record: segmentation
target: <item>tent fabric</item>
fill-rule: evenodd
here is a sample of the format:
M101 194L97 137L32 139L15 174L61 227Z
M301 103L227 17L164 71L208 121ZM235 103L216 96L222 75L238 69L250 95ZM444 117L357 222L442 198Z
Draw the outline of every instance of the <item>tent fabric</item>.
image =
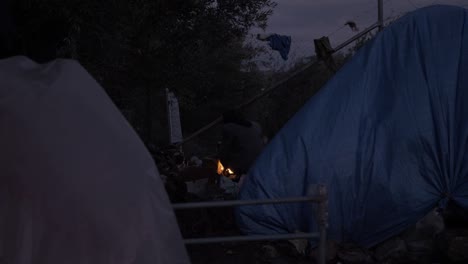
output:
M70 60L56 60L46 64L37 64L25 57L13 57L0 61L0 252L0 262L20 264L84 264L121 264L189 263L175 216L153 160L136 134L96 81L77 62Z
M435 207L451 199L463 208L468 208L468 94L468 10L458 7L441 5L423 8L408 14L391 24L357 52L355 56L285 125L265 149L249 172L240 192L240 199L259 199L307 195L308 186L315 184L326 184L329 194L329 240L358 243L363 246L372 246L400 232L420 219ZM305 231L318 231L311 204L282 204L242 207L237 210L237 218L242 231L248 234L266 234Z

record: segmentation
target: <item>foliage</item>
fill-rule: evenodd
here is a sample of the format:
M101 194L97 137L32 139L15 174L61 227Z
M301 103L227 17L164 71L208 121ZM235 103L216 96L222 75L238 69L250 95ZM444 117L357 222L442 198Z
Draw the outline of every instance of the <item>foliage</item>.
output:
M149 96L160 95L166 87L175 90L180 100L182 116L190 116L183 125L190 130L200 126L201 122L190 122L196 112L201 115L225 108L241 99L244 90L257 85L256 71L242 71L242 62L253 56L258 50L244 45L244 40L247 33L253 26L264 28L276 4L271 0L102 0L15 0L12 5L16 26L17 53L26 55L40 62L44 62L59 57L78 59L107 90L109 94L122 109L134 109L139 117L148 114L148 108L141 107ZM160 103L153 101L153 108L165 109ZM134 100L128 98L140 98Z

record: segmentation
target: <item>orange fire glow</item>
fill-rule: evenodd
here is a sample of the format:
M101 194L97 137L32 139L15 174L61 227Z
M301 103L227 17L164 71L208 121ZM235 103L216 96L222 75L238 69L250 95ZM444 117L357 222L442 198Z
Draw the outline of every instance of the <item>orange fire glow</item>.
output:
M233 170L229 168L225 168L222 163L218 159L217 166L217 173L220 175L229 177L235 174Z
M224 167L220 161L221 160L218 160L217 165L217 172L219 175L223 175L224 171Z

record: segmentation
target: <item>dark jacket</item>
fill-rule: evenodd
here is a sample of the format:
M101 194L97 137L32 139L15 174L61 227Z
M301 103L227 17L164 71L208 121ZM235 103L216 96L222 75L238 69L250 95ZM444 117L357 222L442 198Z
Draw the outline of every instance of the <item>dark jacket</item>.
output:
M223 139L219 154L220 154L220 159L224 166L233 170L238 175L245 174L252 165L263 149L264 145L262 130L258 123L249 121L250 126L246 126L234 123L225 123L223 127Z

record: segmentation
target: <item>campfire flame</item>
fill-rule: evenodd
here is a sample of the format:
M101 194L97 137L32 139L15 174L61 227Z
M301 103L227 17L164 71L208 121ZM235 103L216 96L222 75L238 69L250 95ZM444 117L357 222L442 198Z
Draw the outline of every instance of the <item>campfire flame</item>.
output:
M218 160L217 165L217 174L222 175L223 175L225 169L224 168L224 167L220 161L221 160Z
M217 173L222 176L225 176L230 178L234 176L235 176L235 174L233 170L229 168L225 168L223 164L222 164L220 160L218 160L217 165Z

